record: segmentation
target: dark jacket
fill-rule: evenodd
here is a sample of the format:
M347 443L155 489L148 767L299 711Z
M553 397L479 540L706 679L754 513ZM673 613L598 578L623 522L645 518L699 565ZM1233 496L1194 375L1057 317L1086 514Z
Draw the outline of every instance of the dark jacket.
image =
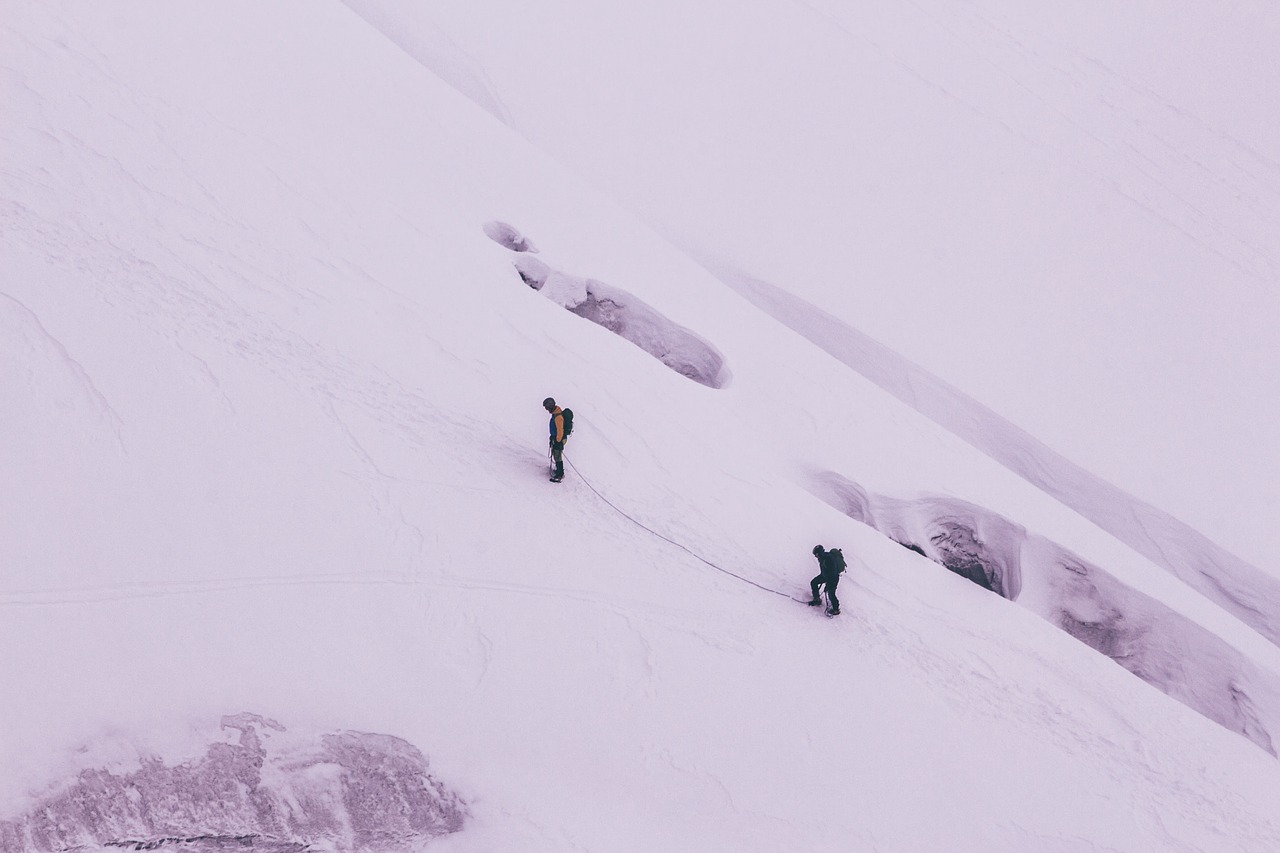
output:
M819 554L815 555L819 563L821 575L825 582L834 585L839 579L842 570L837 559L829 549Z

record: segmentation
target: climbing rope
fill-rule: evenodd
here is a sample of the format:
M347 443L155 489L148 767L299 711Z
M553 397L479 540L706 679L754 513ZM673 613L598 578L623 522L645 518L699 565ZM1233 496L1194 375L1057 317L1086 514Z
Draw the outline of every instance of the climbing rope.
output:
M634 524L660 539L678 548L708 566L716 570L759 589L797 601L800 601L787 593L767 587L722 567L706 559L682 544L652 529L620 508L598 491L573 463L568 457L562 454L562 458L593 493L616 512Z

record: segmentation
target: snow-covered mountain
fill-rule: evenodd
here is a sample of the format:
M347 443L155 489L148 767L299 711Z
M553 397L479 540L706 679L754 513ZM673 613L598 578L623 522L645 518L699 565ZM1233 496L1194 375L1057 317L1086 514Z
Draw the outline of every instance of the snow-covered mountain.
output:
M1272 106L1280 86L1274 48L1280 37L1280 13L1265 3L1222 6L1179 0L1128 10L1097 0L1048 9L984 0L922 3L759 0L750 4L661 0L628 9L577 0L549 0L534 15L515 12L508 0L435 4L428 16L468 62L479 65L516 128L683 247L803 297L987 405L1093 473L1199 529L1251 562L1273 566L1280 547L1280 440L1276 434L1280 349L1273 331L1280 304L1274 285L1280 265L1280 126ZM395 38L430 31L390 0L352 0L347 4Z
M1259 7L1209 19L1201 9L1033 14L985 2L958 7L781 0L750 5L440 3L100 4L14 0L0 29L7 119L0 127L0 399L4 400L0 588L0 843L5 851L246 846L266 850L1280 850L1280 581L1271 562L1276 478L1274 321L1279 147L1264 99L1240 99L1235 83L1273 84L1276 15ZM815 543L841 547L850 563L836 619L805 608ZM546 482L546 395L576 411L566 482Z

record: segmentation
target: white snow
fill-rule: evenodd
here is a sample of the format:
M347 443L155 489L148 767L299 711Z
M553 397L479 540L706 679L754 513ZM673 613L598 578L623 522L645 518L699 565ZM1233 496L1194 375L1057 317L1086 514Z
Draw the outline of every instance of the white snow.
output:
M0 625L0 830L95 767L122 776L153 755L172 765L200 757L224 714L257 713L302 734L348 730L403 738L470 811L463 830L427 844L433 850L1271 851L1280 848L1280 766L1266 748L1280 728L1280 651L1259 625L1275 624L1272 530L1255 530L1274 497L1273 357L1276 129L1255 101L1214 102L1248 73L1273 76L1274 12L1122 11L1107 19L1009 8L807 2L612 5L553 0L536 9L490 0L415 6L368 2L169 4L14 0L0 29L7 118L0 135ZM1099 519L1099 508L1035 481L974 439L996 422L1080 467L1098 485L1185 522L1160 542L1213 542L1252 574L1215 576L1235 596L1215 597ZM718 263L759 279L885 346L881 367L921 370L966 400L950 422L905 395L910 382L875 381L708 271ZM892 541L913 529L940 560L929 524L964 513L1019 577L1017 601L1001 598ZM815 542L844 549L843 614L829 620L804 606ZM547 483L544 396L576 411L566 482ZM570 313L593 293L644 321L630 337ZM1202 76L1177 60L1177 40L1232 50ZM661 361L673 339L697 342L698 377ZM872 510L858 521L821 484L855 484ZM1143 678L1099 653L1141 646ZM1169 37L1127 60L1125 31ZM574 292L543 298L554 275ZM1158 481L1174 465L1186 485Z
M1247 560L1275 568L1280 545L1280 440L1275 389L1280 386L1280 289L1280 126L1273 105L1280 78L1273 56L1280 37L1280 10L1256 0L1227 7L1184 0L1127 9L1099 0L1048 8L990 0L963 3L811 0L652 2L628 7L571 0L547 0L536 14L513 14L510 0L436 4L434 21L486 68L520 132L601 187L678 244L805 298L991 408L1094 474L1181 519Z

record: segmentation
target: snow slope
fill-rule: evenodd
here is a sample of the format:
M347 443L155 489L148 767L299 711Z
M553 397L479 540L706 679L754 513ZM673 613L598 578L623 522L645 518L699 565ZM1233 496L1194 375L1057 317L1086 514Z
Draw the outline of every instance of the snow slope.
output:
M995 411L1102 480L1173 515L1274 576L1280 547L1280 441L1275 432L1280 355L1274 328L1280 308L1280 124L1272 107L1279 89L1280 10L1266 3L1206 4L1186 0L1121 8L1096 0L1051 9L989 0L956 3L811 0L685 3L663 0L631 6L552 0L530 15L508 0L434 3L431 20L486 69L520 133L583 175L677 244L807 300ZM362 11L379 3L351 0Z
M778 288L730 270L720 270L719 277L764 310L882 388L1118 538L1257 630L1275 644L1280 638L1280 627L1273 622L1280 611L1280 580L1240 559L1181 521L1119 489L1071 462L984 406L875 341Z
M1248 726L1280 730L1276 646L1127 545L758 310L681 251L455 90L462 66L445 56L445 74L365 22L343 3L231 3L208 6L12 2L0 35L12 121L0 128L0 374L2 459L0 673L0 820L12 820L74 789L80 770L105 768L122 777L158 755L171 766L203 755L221 716L250 710L303 733L339 730L392 734L427 754L433 776L468 804L464 829L427 845L438 850L1270 850L1280 846L1280 769ZM1253 713L1233 731L1173 689L1168 696L1042 618L917 555L812 493L814 472L842 473L867 493L909 501L939 493L1007 519L1081 559L1186 628L1157 649L1202 667L1213 653ZM846 613L831 621L788 599L806 594L814 542L843 546L853 565L840 589ZM549 393L576 410L570 477L556 488L546 482L541 399ZM704 378L695 382L667 344L695 340ZM494 84L518 125L522 109Z

